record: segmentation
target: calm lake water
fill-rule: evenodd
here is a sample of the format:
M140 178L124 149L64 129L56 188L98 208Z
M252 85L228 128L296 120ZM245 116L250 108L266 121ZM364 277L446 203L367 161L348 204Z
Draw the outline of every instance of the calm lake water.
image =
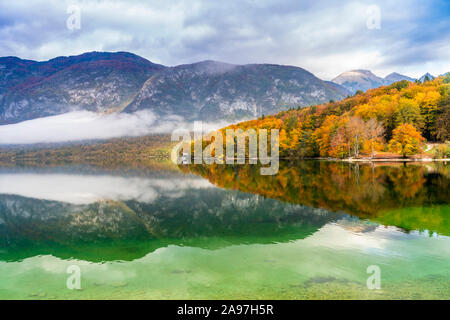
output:
M255 166L156 166L152 169L133 168L105 169L75 166L45 167L16 167L0 168L0 299L223 299L227 298L310 299L450 299L450 167L443 163L415 164L356 164L310 161L294 163L281 163L279 173L274 176L261 176ZM74 264L81 270L81 290L69 290L65 284L69 276L67 269ZM381 272L381 289L368 290L368 266L377 266Z

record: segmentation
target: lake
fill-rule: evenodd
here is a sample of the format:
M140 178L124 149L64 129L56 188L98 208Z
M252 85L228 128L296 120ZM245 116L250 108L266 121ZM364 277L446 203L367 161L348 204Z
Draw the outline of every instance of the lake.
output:
M27 165L0 168L0 299L450 299L450 166L445 163L401 163L351 164L343 162L313 161L281 162L278 175L261 177L257 166L239 165L165 165L107 168L88 166L66 165L46 167ZM72 265L80 271L81 289L70 290L66 285ZM374 268L379 271L380 289L368 286L367 282Z

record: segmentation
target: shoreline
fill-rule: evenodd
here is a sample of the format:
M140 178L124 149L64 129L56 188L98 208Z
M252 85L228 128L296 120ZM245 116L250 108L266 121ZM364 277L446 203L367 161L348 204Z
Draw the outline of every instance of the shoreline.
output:
M59 163L84 164L132 164L143 164L149 161L170 161L170 154L164 150L158 150L159 152L152 150L145 155L135 154L128 154L124 157L115 155L107 156L104 154L101 155L89 152L80 152L75 155L67 155L61 152L55 154L45 155L27 154L18 156L14 154L7 154L5 155L0 152L0 165L3 164L13 165L27 163L40 163L55 164ZM303 158L295 157L280 157L278 161L328 161L354 163L394 163L415 162L420 163L443 162L450 161L449 158L413 157L404 158L400 157L370 158L371 157L350 158L314 157L307 157ZM246 165L252 159L257 161L260 159L245 157ZM225 165L226 160L223 160Z
M377 158L373 159L367 158L348 158L344 159L332 158L311 158L311 160L322 160L331 161L354 162L443 162L450 161L450 159L446 159L438 158L437 159L431 158Z

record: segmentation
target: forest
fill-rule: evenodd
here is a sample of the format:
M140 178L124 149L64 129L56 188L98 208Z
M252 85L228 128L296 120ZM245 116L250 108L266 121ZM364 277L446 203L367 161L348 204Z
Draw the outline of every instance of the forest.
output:
M93 165L104 168L112 168L125 165L132 166L143 166L154 167L155 162L164 163L164 167L168 165L173 169L173 164L167 160L173 144L170 139L169 135L161 134L139 137L124 137L105 140L88 141L57 144L23 145L8 147L4 146L0 148L0 166L9 166L20 163L29 165L36 164L50 166L57 166L69 163L80 163Z
M243 122L221 129L222 133L227 129L269 129L278 129L280 157L285 158L329 157L336 158L381 157L385 158L395 156L405 157L422 154L427 151L426 143L434 143L431 158L448 158L450 154L449 142L450 138L450 73L430 81L422 83L403 80L390 85L368 90L364 93L360 91L342 101L310 106L305 108L298 107L269 116L263 116L255 120Z

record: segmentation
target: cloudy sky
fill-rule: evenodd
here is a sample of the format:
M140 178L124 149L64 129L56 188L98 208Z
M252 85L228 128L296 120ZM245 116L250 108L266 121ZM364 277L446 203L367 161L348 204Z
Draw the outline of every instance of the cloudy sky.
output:
M120 0L102 1L72 0L68 1L54 0L0 0L0 56L17 56L28 59L45 60L62 55L74 55L89 51L130 51L155 62L169 66L209 59L241 64L248 63L273 63L300 66L325 79L330 79L342 72L353 69L369 69L382 76L394 71L418 78L427 71L435 75L450 71L450 4L448 0L347 1L315 0L230 0L224 1L202 0L166 0L150 1ZM80 29L68 28L67 24L73 4L80 9Z

